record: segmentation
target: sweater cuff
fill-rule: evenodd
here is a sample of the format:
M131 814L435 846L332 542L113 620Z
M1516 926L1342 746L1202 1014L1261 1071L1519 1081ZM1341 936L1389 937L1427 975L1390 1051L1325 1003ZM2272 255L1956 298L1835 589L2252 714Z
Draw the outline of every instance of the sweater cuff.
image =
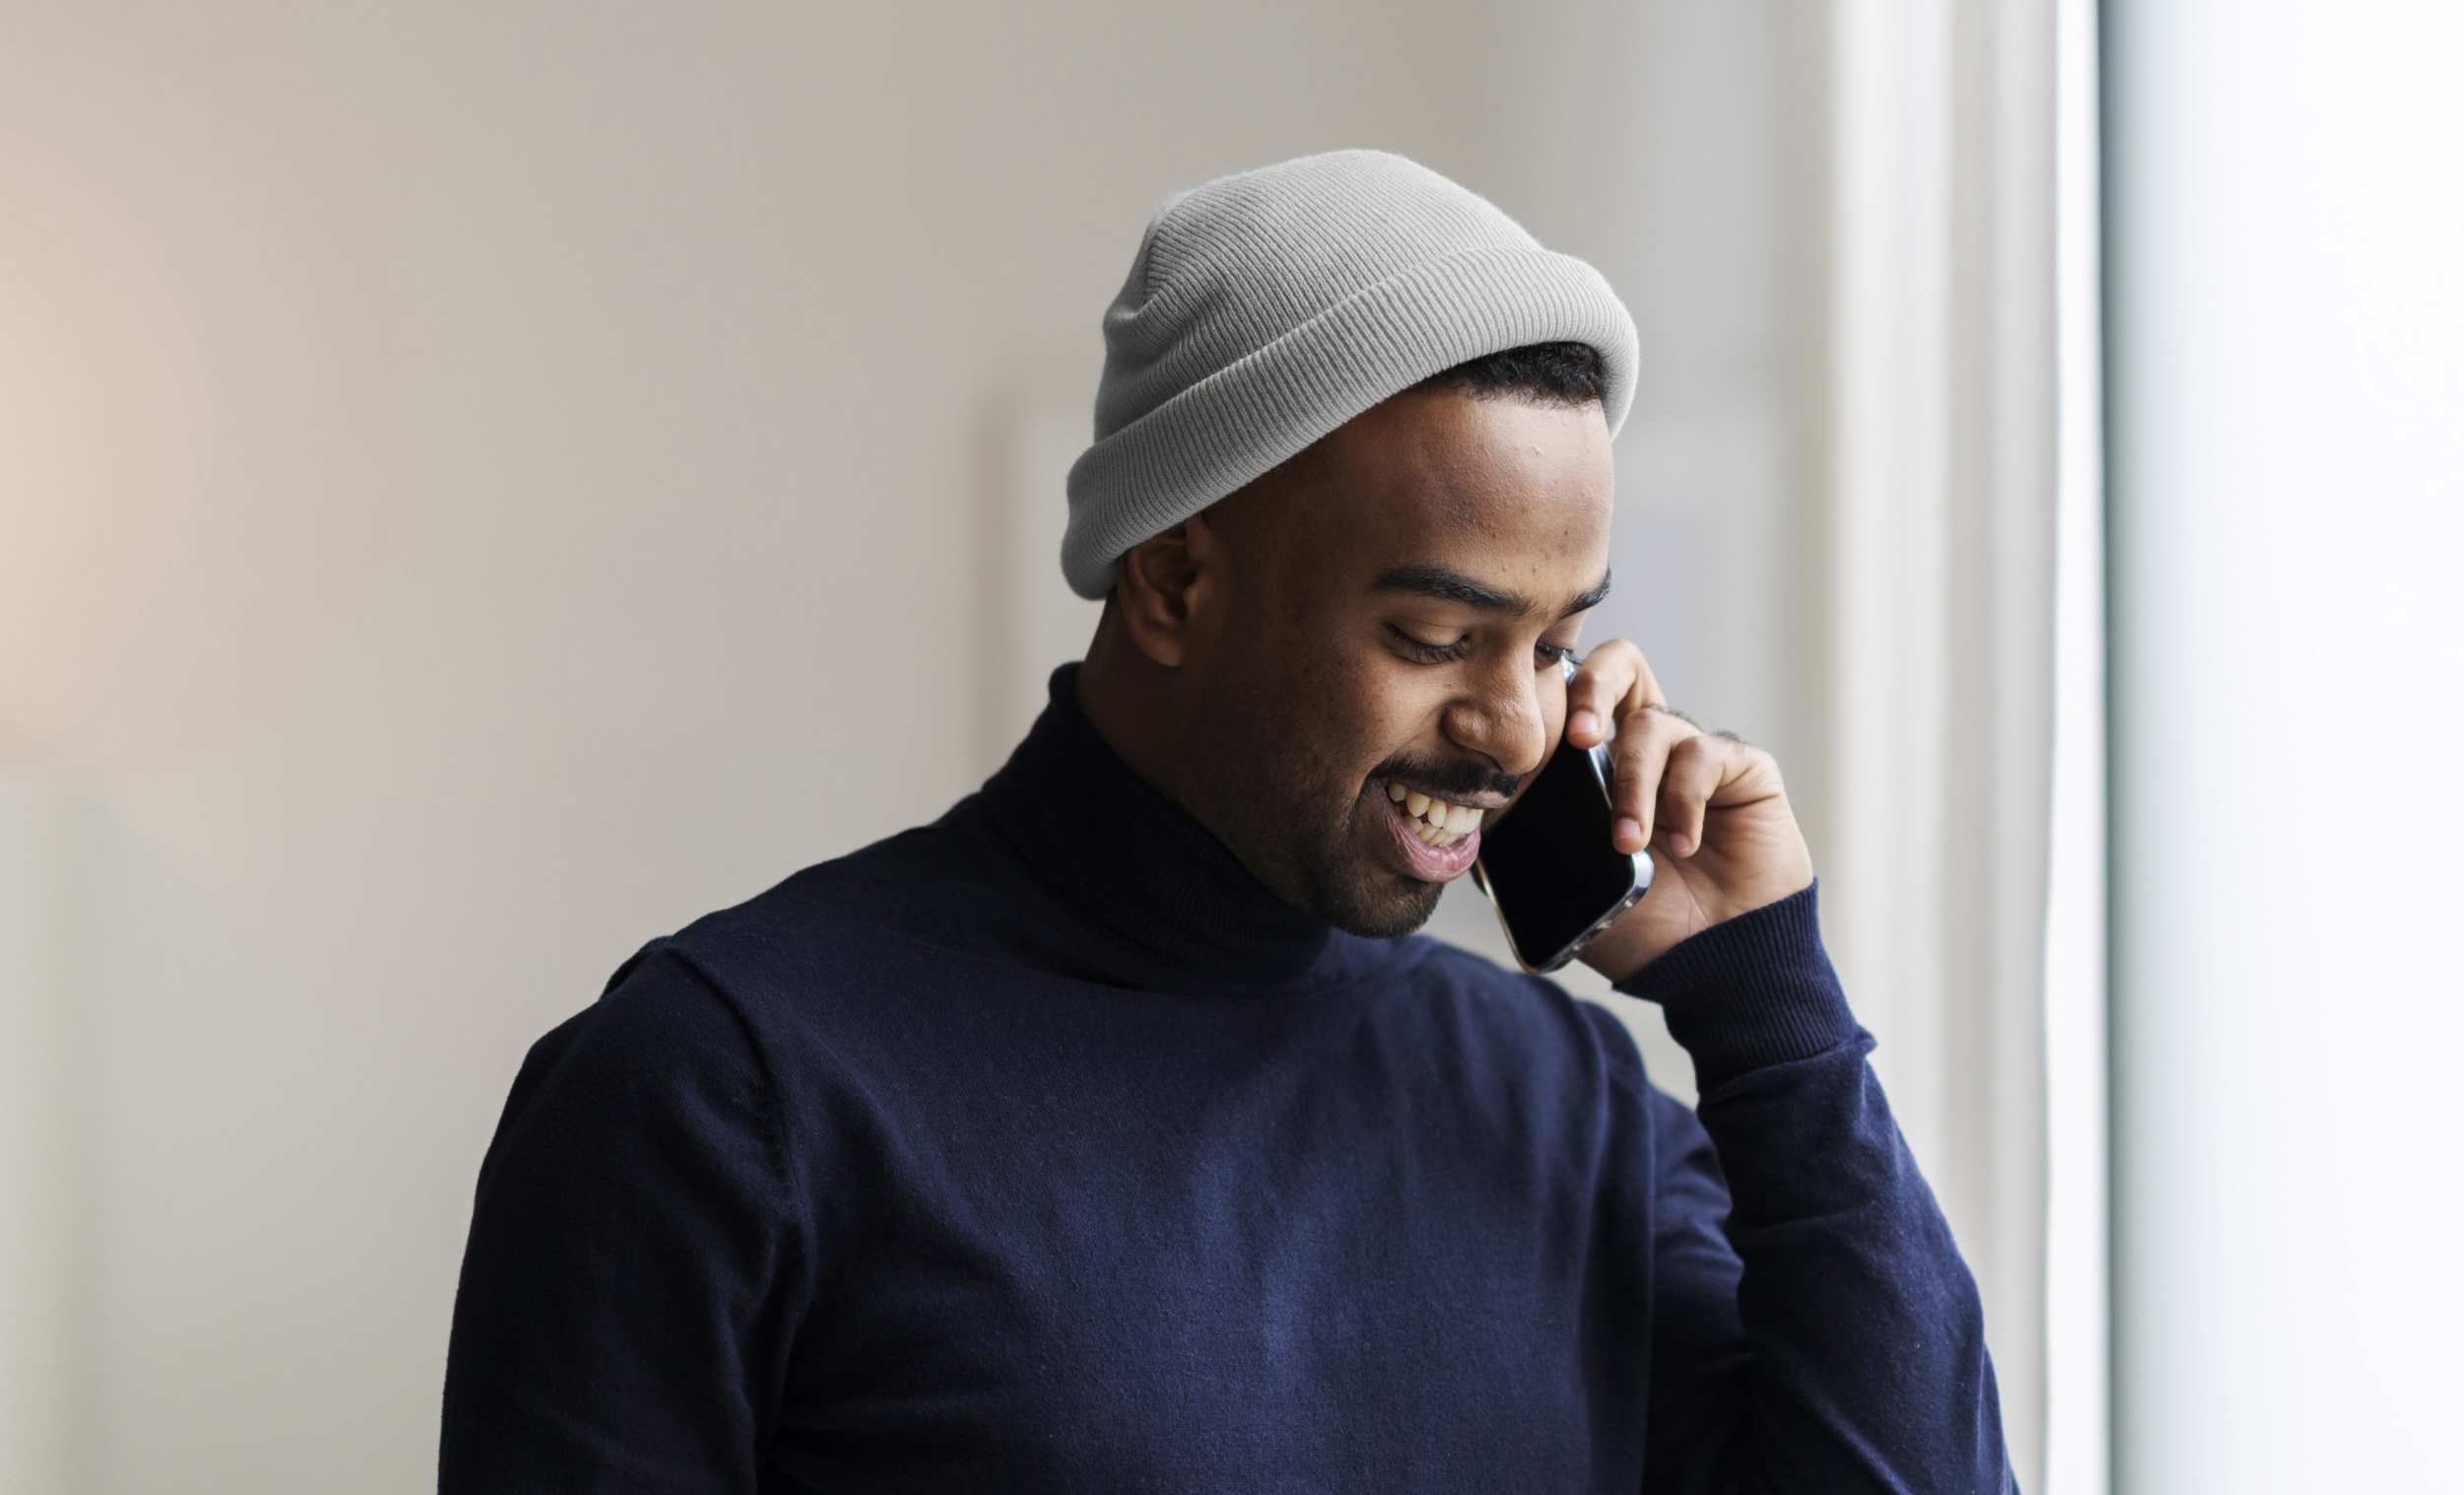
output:
M1619 991L1661 1005L1671 1034L1692 1056L1701 1093L1751 1070L1807 1058L1856 1040L1860 1033L1819 936L1815 884L1780 901L1711 926L1683 940L1617 985Z

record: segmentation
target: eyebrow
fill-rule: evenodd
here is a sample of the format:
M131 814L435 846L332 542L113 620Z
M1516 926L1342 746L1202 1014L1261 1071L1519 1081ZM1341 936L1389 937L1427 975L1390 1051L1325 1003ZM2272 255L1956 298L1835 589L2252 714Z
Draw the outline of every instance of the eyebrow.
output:
M1389 569L1372 582L1372 590L1423 596L1507 615L1525 617L1537 610L1534 601L1518 593L1498 590L1445 567L1433 565L1412 565ZM1601 581L1568 604L1558 615L1560 619L1593 608L1608 597L1612 579L1605 573Z

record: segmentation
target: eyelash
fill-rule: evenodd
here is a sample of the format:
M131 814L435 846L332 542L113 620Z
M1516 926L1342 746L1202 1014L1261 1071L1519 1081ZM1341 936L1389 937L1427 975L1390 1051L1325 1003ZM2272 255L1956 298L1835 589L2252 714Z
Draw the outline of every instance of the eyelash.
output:
M1455 662L1468 655L1472 649L1472 640L1468 635L1446 646L1432 646L1399 629L1394 632L1403 648L1420 662L1434 665ZM1573 648L1544 643L1536 644L1536 650L1546 664L1553 666L1573 657Z
M1421 663L1440 664L1456 662L1471 652L1471 642L1468 636L1446 646L1433 646L1407 635L1401 635L1406 650Z

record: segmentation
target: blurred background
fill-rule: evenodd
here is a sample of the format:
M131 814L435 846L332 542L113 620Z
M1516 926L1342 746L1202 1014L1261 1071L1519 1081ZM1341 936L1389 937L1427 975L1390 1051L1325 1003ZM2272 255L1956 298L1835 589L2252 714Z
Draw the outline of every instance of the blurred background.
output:
M1310 5L356 4L16 0L0 18L0 1495L429 1488L452 1287L477 1166L520 1055L645 940L943 808L994 767L1093 620L1058 578L1062 473L1086 438L1101 314L1162 196L1218 173L1337 145L1393 148L1466 182L1609 276L1637 316L1644 365L1618 456L1617 592L1588 634L1638 639L1677 704L1779 753L1823 871L1826 928L1901 1120L1981 1282L2022 1485L2061 1493L2437 1488L2460 1363L2457 869L2464 285L2464 20L2447 4L2086 0L1321 0ZM1632 1023L1660 1082L1690 1098L1691 1073L1649 1011L1592 986ZM1496 950L1477 900L1450 894L1436 932Z

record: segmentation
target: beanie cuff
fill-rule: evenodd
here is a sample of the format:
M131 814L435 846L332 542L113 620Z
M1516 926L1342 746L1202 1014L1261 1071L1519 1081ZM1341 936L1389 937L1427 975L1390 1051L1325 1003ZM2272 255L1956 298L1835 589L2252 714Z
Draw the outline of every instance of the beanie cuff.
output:
M1431 258L1364 288L1259 349L1205 377L1088 448L1067 477L1070 516L1061 556L1065 578L1078 596L1099 600L1112 590L1114 563L1123 553L1251 483L1372 407L1461 363L1530 344L1561 341L1587 344L1601 353L1606 371L1605 412L1613 437L1631 404L1635 374L1635 331L1625 309L1598 272L1580 260L1542 249L1481 247Z

